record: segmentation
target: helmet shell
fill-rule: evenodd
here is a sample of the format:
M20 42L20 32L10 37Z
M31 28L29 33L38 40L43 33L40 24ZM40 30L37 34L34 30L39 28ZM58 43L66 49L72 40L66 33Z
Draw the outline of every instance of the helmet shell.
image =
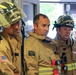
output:
M74 28L74 22L71 16L67 15L61 15L58 19L56 22L55 20L54 27L58 28L62 26L67 26L73 28Z
M15 23L19 21L24 17L26 17L26 16L22 10L16 5L10 2L2 2L0 5L0 25L1 25L6 28Z

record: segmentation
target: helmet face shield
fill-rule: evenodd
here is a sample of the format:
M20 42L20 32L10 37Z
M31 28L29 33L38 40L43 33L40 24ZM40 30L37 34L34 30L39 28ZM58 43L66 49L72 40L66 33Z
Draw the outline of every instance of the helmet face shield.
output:
M72 18L68 15L63 15L59 17L57 21L56 23L55 21L54 27L58 28L62 26L67 26L73 28L74 28L74 22Z
M15 5L12 3L8 2L4 2L0 4L0 24L4 25L2 26L4 27L8 27L14 23L18 22L19 21L24 17L25 17L25 14L20 10L22 9L18 8L19 7Z

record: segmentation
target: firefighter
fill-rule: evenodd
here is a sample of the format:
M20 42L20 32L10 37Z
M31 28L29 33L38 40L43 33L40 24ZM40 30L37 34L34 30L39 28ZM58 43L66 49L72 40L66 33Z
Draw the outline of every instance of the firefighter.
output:
M71 16L69 15L63 15L59 16L59 17L57 21L55 21L54 26L56 29L57 33L55 38L53 39L57 42L56 47L56 51L55 52L59 55L61 59L62 67L61 66L62 70L62 75L75 75L76 70L75 72L76 66L76 48L75 44L76 46L76 41L72 38L71 33L72 29L73 31L74 26L74 22Z
M1 35L0 46L0 75L2 74L3 75L24 75L22 74L21 61L21 47L22 41L20 35L19 37L20 33L20 25L21 27L20 22L24 16L25 18L26 16L20 8L16 5L10 2L2 2L0 5L0 24L2 28L3 26L2 31L3 31L0 35Z
M49 46L55 44L55 42L49 38L47 37L46 36L48 32L50 24L50 21L48 17L44 14L38 14L36 15L35 16L33 20L33 24L34 28L32 32L29 32L29 37L25 40L24 45L25 45L24 48L24 56L26 60L26 62L28 69L27 74L30 75L60 75L60 69L59 65L60 67L59 60L60 60L59 56L54 54L52 47L53 46Z

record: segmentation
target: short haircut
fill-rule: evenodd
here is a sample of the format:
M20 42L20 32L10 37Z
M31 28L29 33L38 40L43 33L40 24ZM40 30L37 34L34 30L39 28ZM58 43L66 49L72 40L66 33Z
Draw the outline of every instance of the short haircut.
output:
M38 20L39 20L40 16L43 16L43 18L49 18L44 14L39 14L35 15L35 16L33 20L33 23L37 24Z

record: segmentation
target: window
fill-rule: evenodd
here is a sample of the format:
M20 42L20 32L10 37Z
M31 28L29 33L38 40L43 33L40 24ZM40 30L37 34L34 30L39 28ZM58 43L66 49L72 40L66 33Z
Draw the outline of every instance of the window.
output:
M47 2L49 3L45 3L41 2L40 5L40 13L41 13L45 14L49 17L51 26L50 27L49 32L47 36L53 38L56 36L56 30L55 29L52 31L53 26L54 22L55 21L56 21L59 16L65 14L67 11L69 15L70 14L72 17L74 21L75 27L72 32L72 34L71 34L73 38L76 38L76 10L75 9L76 5L75 1L74 3L66 3L68 2L64 3L63 2L61 3L56 2L58 3L54 2L56 3L51 2L53 3L49 2L51 3Z
M56 32L55 27L53 30L53 25L55 21L56 21L58 17L64 13L64 7L63 9L64 5L65 4L59 3L40 3L40 13L41 13L45 14L49 17L51 26L50 27L49 32L47 36L53 38L56 36Z

